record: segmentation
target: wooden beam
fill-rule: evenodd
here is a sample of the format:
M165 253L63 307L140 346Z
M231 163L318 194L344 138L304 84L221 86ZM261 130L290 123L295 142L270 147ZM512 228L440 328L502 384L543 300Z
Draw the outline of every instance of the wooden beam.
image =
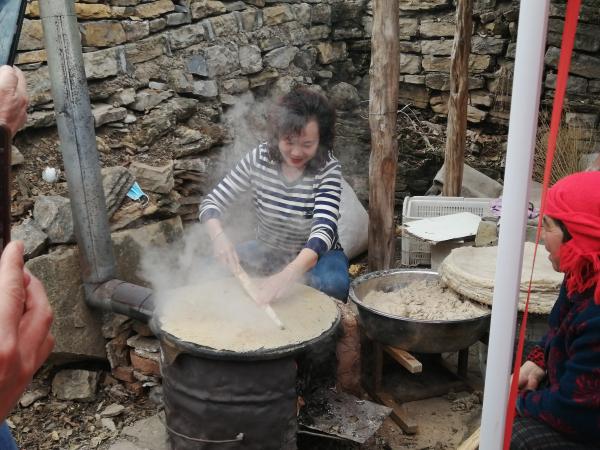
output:
M418 430L418 425L414 418L409 415L403 405L397 403L391 395L385 392L381 391L376 393L376 397L379 402L392 409L391 417L397 425L399 425L404 432L408 434L415 434Z
M473 0L458 0L456 11L456 27L452 51L450 74L450 91L448 103L448 114L447 135L445 153L445 167L443 191L444 196L460 196L462 184L464 159L466 140L467 114L468 90L469 58L471 46Z
M369 270L374 271L390 268L394 262L395 236L394 209L397 154L396 126L399 78L399 36L398 32L399 0L373 0L373 23L370 80L369 122L371 131L371 151L369 167L369 241L368 254Z
M414 374L422 372L422 363L419 361L412 355L406 351L401 349L389 346L385 346L384 348L387 353L396 361L411 373Z

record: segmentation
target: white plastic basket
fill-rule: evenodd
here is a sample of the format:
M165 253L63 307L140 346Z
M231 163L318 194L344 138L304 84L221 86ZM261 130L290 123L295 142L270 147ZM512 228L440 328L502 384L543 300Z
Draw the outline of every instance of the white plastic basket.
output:
M403 205L402 222L404 224L415 220L432 217L436 217L453 214L461 212L470 212L481 217L491 216L490 204L495 199L487 198L442 197L432 196L416 196L414 197L405 197ZM431 245L409 235L403 230L402 238L401 261L402 266L429 266L431 262Z

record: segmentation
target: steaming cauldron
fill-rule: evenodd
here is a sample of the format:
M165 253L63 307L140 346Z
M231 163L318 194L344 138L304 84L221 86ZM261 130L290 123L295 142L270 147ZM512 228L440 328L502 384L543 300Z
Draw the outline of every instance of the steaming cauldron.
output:
M216 349L184 341L161 328L160 320L155 315L149 323L161 343L161 370L163 378L163 395L167 426L171 447L176 450L221 449L266 450L295 449L297 425L296 365L295 356L332 335L339 324L339 311L331 326L318 336L301 343L276 348L245 352L235 352ZM324 301L331 301L325 296Z

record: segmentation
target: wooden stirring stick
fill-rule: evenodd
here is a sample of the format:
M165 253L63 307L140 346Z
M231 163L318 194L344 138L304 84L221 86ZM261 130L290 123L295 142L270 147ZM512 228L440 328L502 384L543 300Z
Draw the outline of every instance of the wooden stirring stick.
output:
M255 303L262 308L272 321L281 329L285 329L286 328L270 305L262 305L258 304L257 299L258 298L255 286L254 284L248 275L244 270L240 268L240 270L235 275L238 280L246 292Z

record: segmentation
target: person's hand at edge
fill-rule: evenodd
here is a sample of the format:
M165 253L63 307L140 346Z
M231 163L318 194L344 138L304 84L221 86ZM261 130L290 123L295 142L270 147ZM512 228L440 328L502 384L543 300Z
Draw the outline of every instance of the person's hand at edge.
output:
M545 371L538 366L532 361L526 361L521 367L519 374L518 388L520 391L525 390L536 390L545 376Z
M0 260L0 420L4 420L16 403L34 375L49 355L54 345L54 339L50 332L52 320L52 312L44 288L39 280L24 269L23 252L23 243L18 241L7 244Z
M26 83L25 78L21 70L15 67L5 65L0 67L0 123L6 126L10 131L13 137L25 123L27 116L27 107L29 102L26 90Z

